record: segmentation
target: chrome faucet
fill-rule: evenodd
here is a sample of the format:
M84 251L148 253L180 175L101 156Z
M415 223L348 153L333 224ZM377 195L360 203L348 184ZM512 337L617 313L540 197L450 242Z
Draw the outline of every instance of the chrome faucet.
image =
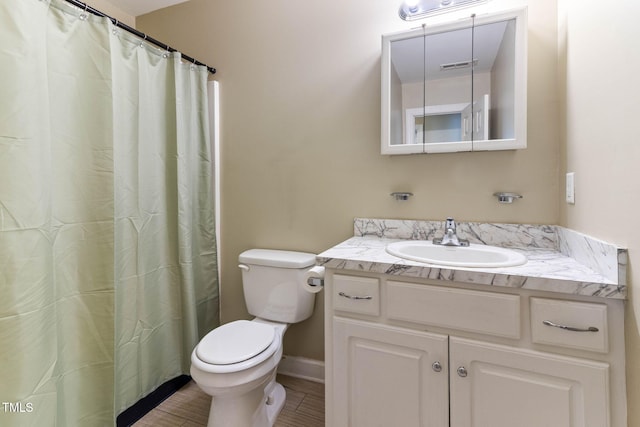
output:
M444 234L442 238L433 238L433 244L448 246L469 246L469 242L467 240L459 239L456 233L456 224L454 218L448 217L445 222L445 230Z

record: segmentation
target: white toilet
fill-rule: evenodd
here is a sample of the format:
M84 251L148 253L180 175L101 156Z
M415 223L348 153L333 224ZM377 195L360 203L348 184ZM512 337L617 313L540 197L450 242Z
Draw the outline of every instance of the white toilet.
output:
M209 332L192 351L190 372L193 379L202 390L213 397L208 422L208 427L271 427L284 404L285 398L284 387L275 381L276 371L282 355L282 340L288 324L302 321L311 316L314 307L315 295L304 290L303 285L306 272L315 265L315 254L279 250L251 249L240 254L239 259L242 275L244 294L249 313L256 316L252 321L240 320L223 325Z

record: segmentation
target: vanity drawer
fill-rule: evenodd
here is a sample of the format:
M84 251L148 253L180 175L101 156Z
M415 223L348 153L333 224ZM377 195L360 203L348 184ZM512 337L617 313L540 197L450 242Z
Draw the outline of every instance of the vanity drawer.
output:
M335 274L333 277L334 290L333 288L333 304L335 310L378 316L380 313L380 284L378 279L354 276Z
M531 316L531 325L532 343L551 345L603 353L608 353L607 305L601 304L538 298L530 298Z
M436 326L505 337L516 339L520 338L520 296L514 295L486 292L392 281L387 281L387 312L390 319L407 321Z

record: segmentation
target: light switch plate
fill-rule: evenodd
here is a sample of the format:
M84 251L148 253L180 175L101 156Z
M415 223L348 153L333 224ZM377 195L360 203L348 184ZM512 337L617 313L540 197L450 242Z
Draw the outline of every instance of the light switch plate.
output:
M575 191L574 172L570 172L566 174L566 202L569 204L575 204Z

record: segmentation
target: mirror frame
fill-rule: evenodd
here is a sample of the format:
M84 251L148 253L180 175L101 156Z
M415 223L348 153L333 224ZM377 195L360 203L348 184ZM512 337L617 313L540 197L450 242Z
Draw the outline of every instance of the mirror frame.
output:
M515 19L516 23L515 37L514 104L514 132L515 138L504 139L452 142L417 144L391 144L391 113L390 109L391 91L391 46L392 42L433 34L463 29L472 27L469 19L459 20L390 34L382 35L381 80L381 155L400 155L405 154L508 150L523 149L527 147L527 22L527 7L512 10L475 16L475 26L477 26Z

